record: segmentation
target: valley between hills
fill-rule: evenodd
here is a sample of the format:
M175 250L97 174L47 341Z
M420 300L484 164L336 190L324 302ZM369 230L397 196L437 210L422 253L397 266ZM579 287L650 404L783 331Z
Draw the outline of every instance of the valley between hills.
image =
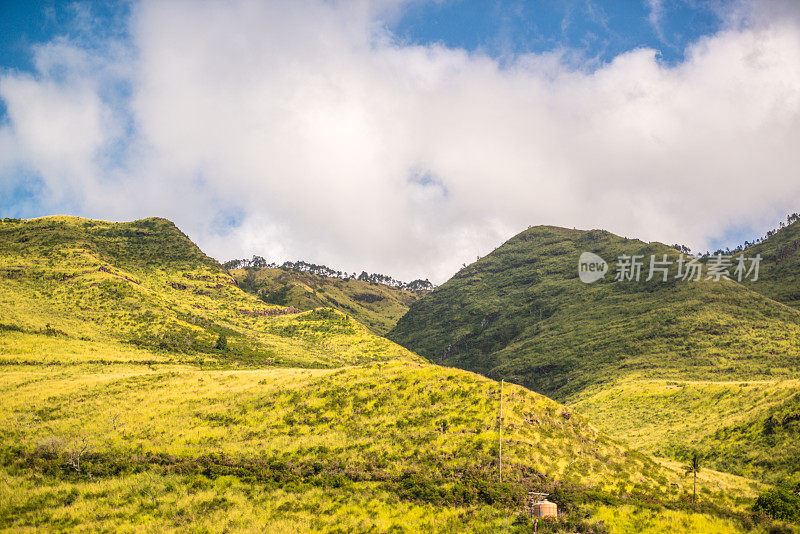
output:
M538 532L800 532L800 313L796 280L800 273L800 227L796 221L741 253L763 257L760 281L750 283L731 280L684 282L671 275L666 283L604 280L588 285L578 280L577 259L584 250L612 259L623 255L680 255L675 247L620 237L601 230L582 231L543 226L526 229L437 288L394 287L373 281L325 276L286 268L247 267L229 270L205 254L169 220L155 218L119 223L60 216L26 220L0 219L0 412L0 528L11 531L382 532L533 532L533 521L524 509L528 492L547 492L563 513L557 520L538 521ZM692 456L700 458L700 470L686 476Z

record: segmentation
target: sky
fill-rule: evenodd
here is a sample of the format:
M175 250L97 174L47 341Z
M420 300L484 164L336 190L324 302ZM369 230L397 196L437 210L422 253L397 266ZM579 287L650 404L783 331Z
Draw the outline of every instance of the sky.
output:
M773 0L513 1L473 0L299 0L285 1L135 0L115 3L0 0L0 217L33 217L63 214L118 221L154 216L170 218L209 254L220 260L261 255L271 261L304 260L343 270L379 272L406 280L427 277L436 284L529 226L543 224L586 229L601 228L627 237L687 245L698 251L736 245L765 233L800 205L800 2Z

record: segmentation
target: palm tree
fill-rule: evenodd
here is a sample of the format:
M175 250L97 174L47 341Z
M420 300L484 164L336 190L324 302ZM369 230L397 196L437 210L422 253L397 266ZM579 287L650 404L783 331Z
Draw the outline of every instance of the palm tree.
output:
M685 472L686 476L693 475L694 480L693 489L693 504L696 503L696 481L698 472L701 470L701 457L697 451L693 452L689 463L685 467Z

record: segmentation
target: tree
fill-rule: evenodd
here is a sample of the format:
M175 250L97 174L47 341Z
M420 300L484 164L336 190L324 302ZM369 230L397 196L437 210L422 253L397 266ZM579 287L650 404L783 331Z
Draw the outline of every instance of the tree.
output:
M227 349L227 339L225 335L224 334L220 334L217 340L216 345L216 349L222 351L226 351Z
M753 507L755 512L763 512L775 519L789 521L795 521L800 520L800 495L786 488L777 487L770 490L760 495L757 499Z
M80 461L89 448L89 442L88 438L84 436L81 439L68 453L68 460L70 465L76 472L79 476L81 473Z
M251 266L257 268L263 268L267 267L267 263L265 259L264 258L260 256L254 255L250 263Z
M701 469L701 463L702 459L699 453L694 451L689 462L685 467L686 476L693 475L694 482L693 483L693 497L692 502L696 504L696 483L697 475Z
M248 269L244 277L238 286L245 291L255 293L257 290L257 274L256 270L252 269Z

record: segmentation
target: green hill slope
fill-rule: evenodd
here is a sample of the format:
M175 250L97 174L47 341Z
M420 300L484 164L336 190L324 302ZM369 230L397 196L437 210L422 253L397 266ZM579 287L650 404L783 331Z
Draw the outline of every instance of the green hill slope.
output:
M795 477L791 460L746 470L735 467L748 457L725 428L762 420L768 410L780 406L786 396L752 411L741 411L752 398L730 381L774 381L796 377L800 363L800 313L732 281L686 281L673 279L678 266L672 265L668 282L646 281L647 265L640 281L614 281L614 265L603 280L587 285L578 280L577 264L580 253L589 250L612 262L622 254L677 258L678 252L664 245L622 238L603 231L581 231L537 226L518 235L481 260L465 268L423 300L415 303L387 336L435 362L476 371L494 378L504 377L570 404L574 403L602 429L626 440L645 451L683 458L691 447L708 450L713 466L775 480ZM714 399L700 394L695 403L671 403L661 390L648 384L667 381L713 381L731 395L728 410L716 411ZM772 451L771 440L753 441L751 454L766 456ZM710 425L703 415L707 412L727 414ZM709 440L720 430L713 455ZM639 438L642 434L654 437L643 442ZM756 397L766 392L758 385Z
M418 359L414 355L371 333L353 319L329 309L299 314L263 302L239 290L231 276L215 261L206 256L170 222L160 218L126 223L108 223L68 217L50 217L28 221L0 222L0 327L13 342L3 350L2 359L46 360L63 356L65 352L77 352L91 359L135 359L135 347L169 353L172 360L218 362L235 361L245 365L290 365L319 367L397 358ZM226 350L216 348L221 335L226 339Z
M760 243L746 248L743 252L744 256L753 257L760 253L762 259L759 271L759 279L748 286L753 290L795 308L800 308L800 220L778 230L774 234Z
M375 333L382 335L389 331L406 312L411 304L426 294L426 292L417 292L359 280L333 278L285 269L251 268L249 269L234 269L229 272L243 289L255 293L266 302L296 308L300 310L309 310L320 307L330 307L352 316Z
M496 378L504 377L561 400L591 385L634 373L647 376L727 379L769 377L794 374L800 364L800 314L731 281L685 281L673 279L677 267L673 265L667 282L639 280L614 282L612 272L595 284L584 284L578 279L577 262L582 251L592 251L611 261L623 254L677 258L677 252L664 245L622 238L603 231L580 231L538 226L521 233L484 258L463 269L426 298L414 304L388 336L433 361L477 371Z
M706 464L727 472L794 487L800 484L800 459L799 399L800 384L797 380L728 382L642 379L623 380L610 387L590 388L569 401L573 408L585 414L603 430L621 438L646 453L675 458L687 458L694 450L704 454Z
M215 262L206 257L167 220L108 223L69 218L0 222L0 392L0 528L16 530L87 530L323 531L423 531L526 532L531 528L521 506L527 490L547 491L569 513L558 528L588 530L600 518L619 530L679 528L733 532L741 529L759 484L709 473L699 483L700 502L695 511L687 505L688 485L678 469L659 464L600 433L578 413L519 386L507 385L503 399L503 483L499 483L499 383L472 373L439 367L372 333L353 319L328 308L293 315L241 291Z
M604 430L619 435L645 452L676 457L688 457L691 449L703 451L710 464L729 472L747 476L754 476L793 487L800 484L799 444L800 436L798 403L800 387L796 380L788 380L779 373L775 377L754 381L721 382L681 380L624 380L611 387L590 388L571 399L576 408L587 414ZM748 258L761 255L758 281L747 281L746 288L795 308L800 304L798 289L800 280L800 224L790 218L789 225L776 230L759 243L746 248L741 254Z

